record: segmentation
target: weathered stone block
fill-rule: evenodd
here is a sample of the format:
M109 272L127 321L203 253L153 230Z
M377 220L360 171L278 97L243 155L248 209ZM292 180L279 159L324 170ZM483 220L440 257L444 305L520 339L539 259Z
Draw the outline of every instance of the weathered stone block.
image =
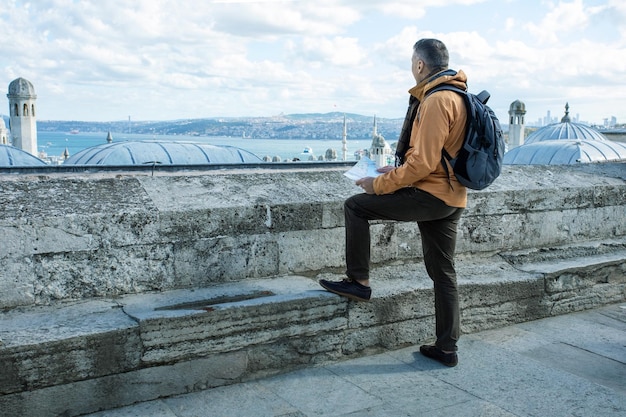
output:
M430 316L417 319L408 320L391 323L353 329L345 334L345 341L342 347L342 352L346 355L362 354L365 352L371 353L391 349L397 349L410 344L417 344L428 341L432 342L434 338L434 316Z
M47 308L24 311L17 309L1 314L0 338L4 341L0 349L0 393L4 394L47 387L105 375L120 373L137 368L140 364L141 341L136 323L123 314L116 304L104 302L91 302L65 306L61 309Z
M319 289L316 283L301 277L285 277L267 281L242 283L240 288L232 286L217 286L195 291L181 291L151 296L130 296L123 299L125 312L139 322L144 351L141 361L152 364L164 363L246 348L251 345L265 344L282 339L340 329L347 325L345 306L336 302L332 295Z
M326 268L345 268L345 259L344 255L345 247L345 234L344 229L334 228L332 229L324 229L300 231L289 233L281 233L276 242L279 247L279 254L278 273L282 274L291 273L298 273L322 270Z
M109 409L162 397L179 394L235 383L242 380L247 374L248 361L246 352L241 351L216 355L209 358L199 359L168 365L148 368L112 375L88 379L41 389L0 396L0 407L3 417L42 417L75 416Z
M237 237L227 236L187 241L179 241L173 246L172 259L167 260L173 263L172 277L176 277L177 285L173 288L187 288L202 287L215 284L249 278L273 276L279 274L279 248L274 236L269 234L261 235L245 235Z

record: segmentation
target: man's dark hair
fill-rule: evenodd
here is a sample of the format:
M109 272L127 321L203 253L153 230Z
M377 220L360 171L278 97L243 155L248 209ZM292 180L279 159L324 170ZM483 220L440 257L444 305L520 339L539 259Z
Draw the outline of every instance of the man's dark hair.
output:
M421 39L415 43L413 48L415 53L423 60L426 66L432 70L440 71L448 68L449 62L449 53L444 43L436 39Z

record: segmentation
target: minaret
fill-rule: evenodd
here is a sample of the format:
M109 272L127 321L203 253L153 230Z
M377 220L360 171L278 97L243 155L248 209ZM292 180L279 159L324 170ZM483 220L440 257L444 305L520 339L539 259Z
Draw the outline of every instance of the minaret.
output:
M386 142L382 135L378 134L377 129L377 125L376 118L374 115L374 122L372 138L372 142L371 146L369 150L370 159L374 161L377 167L381 167L385 166L390 165L391 161L391 154L392 154L390 146Z
M346 117L344 112L343 126L342 145L342 157L343 161L347 161L347 132Z
M377 137L378 135L377 128L377 124L376 115L374 115L373 130L373 137Z
M37 156L37 140L36 117L36 111L35 102L37 97L33 85L27 80L23 78L19 78L9 83L9 90L7 96L9 100L10 116L10 129L13 140L13 146Z
M525 122L524 117L526 112L524 103L518 100L517 100L510 104L509 117L510 115L509 124L509 133L508 148L509 150L515 147L523 145L525 132Z
M0 114L0 144L3 145L7 145L9 144L8 135L8 130L7 130L5 122L4 123L4 119Z

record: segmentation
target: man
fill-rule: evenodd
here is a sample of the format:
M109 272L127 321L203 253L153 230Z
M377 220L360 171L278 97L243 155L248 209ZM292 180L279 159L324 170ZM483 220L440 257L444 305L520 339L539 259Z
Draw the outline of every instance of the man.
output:
M452 91L439 91L427 96L428 91L440 84L451 84L465 90L467 78L462 71L456 72L448 69L449 56L446 46L437 39L421 39L413 46L412 71L417 85L408 91L411 96L410 105L396 153L399 162L397 167L384 167L378 171L385 172L376 178L368 177L357 180L355 184L363 188L364 193L352 196L344 203L346 235L346 279L338 282L320 280L320 285L329 291L357 301L368 301L371 296L369 277L370 251L369 220L416 221L421 234L424 260L427 271L434 283L436 328L436 341L434 345L424 345L419 348L421 353L448 366L454 366L458 363L457 346L460 330L459 304L454 259L458 221L467 202L466 189L455 178L451 167L444 168L442 154L444 147L452 157L460 151L464 139L467 115L462 95Z

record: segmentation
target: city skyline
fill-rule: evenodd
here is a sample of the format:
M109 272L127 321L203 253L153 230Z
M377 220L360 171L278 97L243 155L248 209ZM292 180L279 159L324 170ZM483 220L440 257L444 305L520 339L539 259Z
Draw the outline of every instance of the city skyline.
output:
M503 123L508 123L508 106L517 99L525 103L527 125L545 117L547 112L560 119L568 102L572 115L579 115L581 121L602 125L605 119L626 122L626 80L619 75L626 72L626 5L616 0L529 1L448 0L416 2L407 0L380 1L326 0L315 2L276 0L161 1L109 2L51 0L34 3L12 0L0 12L0 33L7 41L0 45L0 78L6 87L14 78L23 77L32 82L37 93L38 119L99 121L132 120L169 120L214 117L259 117L279 114L345 112L389 118L404 117L409 89L414 83L409 69L413 42L422 37L437 37L447 44L451 54L450 67L468 73L470 91L490 90L492 97L489 103ZM9 112L7 104L0 108L0 115Z

